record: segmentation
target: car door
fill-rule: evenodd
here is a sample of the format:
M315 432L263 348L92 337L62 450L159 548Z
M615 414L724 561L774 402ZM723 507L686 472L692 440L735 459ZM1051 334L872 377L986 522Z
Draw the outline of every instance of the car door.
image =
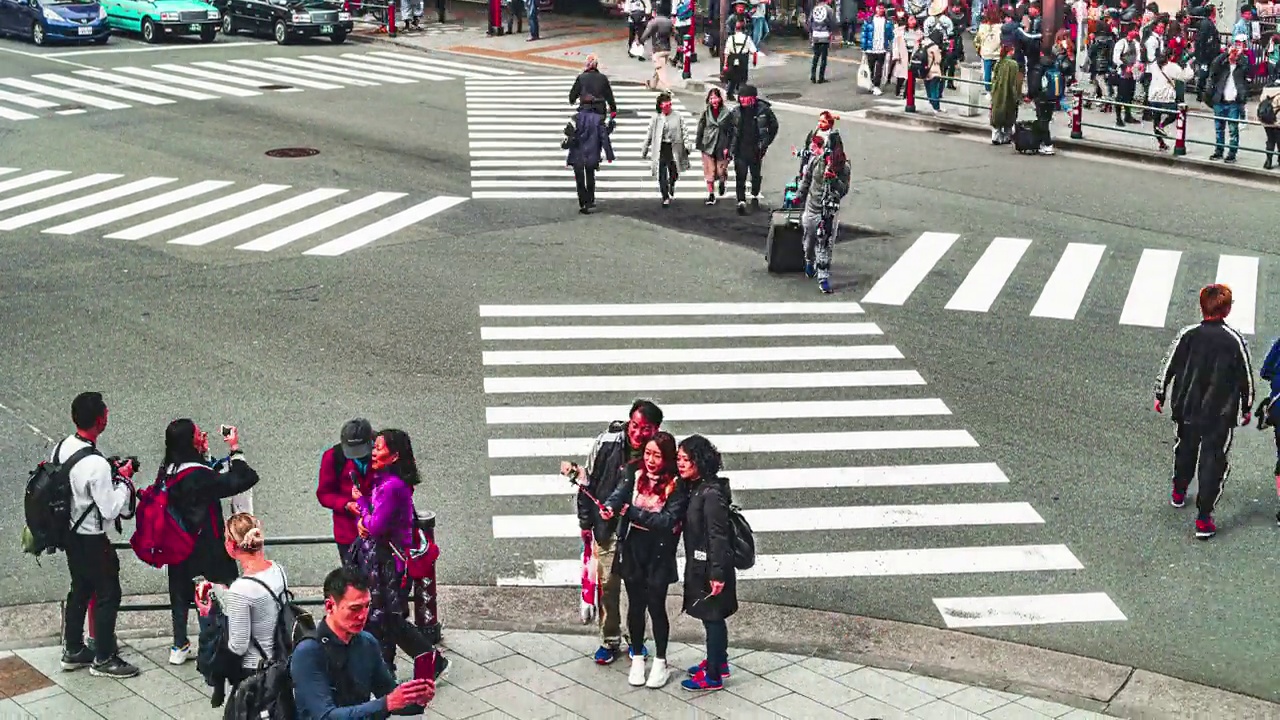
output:
M13 29L11 16L17 11L13 6L15 0L0 0L0 31L11 30Z

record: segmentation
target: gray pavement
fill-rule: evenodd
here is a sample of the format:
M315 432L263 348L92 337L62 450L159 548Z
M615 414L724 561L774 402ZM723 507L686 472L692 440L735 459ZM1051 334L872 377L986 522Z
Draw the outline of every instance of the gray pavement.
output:
M466 89L461 79L228 97L29 120L8 126L0 182L50 168L71 174L0 194L0 200L96 172L122 175L113 184L167 176L175 188L208 181L233 182L227 193L274 183L290 189L163 229L107 237L174 212L166 207L72 234L50 233L47 219L0 232L1 321L16 339L0 347L2 472L19 479L47 442L68 432L65 406L85 386L103 389L114 412L103 446L157 462L163 423L188 413L205 425L236 422L264 479L255 499L271 534L326 533L329 521L313 500L315 465L344 419L357 414L411 430L430 469L418 503L440 514L443 582L477 584L540 576L538 562L573 558L571 537L495 537L494 516L563 515L567 496L494 493L493 476L545 475L608 415L642 392L672 406L755 402L755 415L671 421L676 432L704 431L724 439L743 505L758 515L763 553L777 558L775 575L743 584L748 599L942 626L1099 658L1276 700L1275 641L1260 628L1278 583L1265 569L1272 553L1271 439L1253 430L1239 434L1232 488L1220 511L1221 535L1208 545L1189 540L1190 517L1166 507L1169 424L1145 413L1150 377L1175 326L1195 319L1193 291L1218 275L1222 255L1259 258L1253 343L1266 346L1278 308L1269 293L1271 220L1257 209L1257 189L1067 157L1053 158L1029 177L1025 159L933 133L847 121L857 192L849 197L844 219L875 231L847 234L836 250L836 297L823 298L803 279L768 277L761 261L765 216L736 217L724 205L707 208L683 181L677 206L663 214L655 197L605 200L596 216L578 217L570 200L472 199L335 257L304 253L437 196L470 198ZM630 362L555 365L543 351L570 349L563 340L488 339L482 328L617 325L605 303L829 302L827 309L785 317L776 303L747 316L707 307L698 315L645 319L637 324L874 323L877 335L783 337L777 328L760 337L639 337L574 339L573 349L596 350L822 347L862 356L856 361L746 359L714 363L682 353L654 368ZM379 192L407 193L379 213L313 230L267 253L236 248L300 221L282 216L196 246L168 242L320 188L346 189L348 202ZM408 52L384 46L289 48L262 45L93 56L96 68L291 57ZM1062 320L1030 314L1069 242L1106 246L1077 312ZM794 469L993 463L1008 482L942 483L942 473L925 470L924 485L842 480ZM997 236L1030 240L1006 283L975 276L998 291L986 312L945 307ZM0 557L4 604L53 600L66 590L61 560ZM752 387L748 374L874 371L918 374L924 385L833 388L825 376L798 388ZM1144 326L1119 322L1145 250L1181 251L1177 265L1158 252L1154 288L1168 284L1166 314L1140 302ZM589 306L584 317L481 317L481 306L568 303ZM334 560L319 549L280 550L296 581L315 583ZM531 392L541 382L593 375L647 377L636 390L584 384L567 390ZM917 252L891 273L925 231L960 235L940 261L925 267ZM656 376L710 373L727 388L663 389ZM782 149L803 138L815 118L781 108ZM766 164L766 197L774 201L795 163L777 153ZM490 408L557 407L535 422L493 423ZM158 591L162 576L129 562L124 583L132 591ZM532 365L485 365L485 352L535 351ZM16 537L21 524L13 495L0 508L0 536ZM890 519L890 506L936 504L934 519ZM995 610L1023 596L1040 596L1037 615ZM269 159L267 149L313 147L320 154L300 159ZM906 415L888 400L948 410L946 415ZM7 207L0 221L77 196ZM843 403L834 416L791 406L796 401ZM536 73L532 67L468 59L469 67ZM486 392L486 378L513 378L518 392ZM1087 622L1060 622L1064 607L1094 611ZM399 63L459 62L457 55L425 54ZM1087 597L1089 604L1045 603L1047 593ZM960 503L981 505L971 521L959 523ZM889 447L903 438L927 439L928 447ZM1145 187L1140 206L1124 191L1137 183ZM777 481L745 470L788 470ZM865 296L887 276L879 303ZM990 547L1020 548L993 561ZM581 421L578 407L605 407Z

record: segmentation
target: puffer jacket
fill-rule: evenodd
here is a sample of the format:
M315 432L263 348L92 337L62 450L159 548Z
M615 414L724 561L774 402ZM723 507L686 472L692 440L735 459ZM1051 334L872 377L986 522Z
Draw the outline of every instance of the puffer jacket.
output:
M717 477L700 481L692 488L685 516L684 537L686 560L683 594L683 610L692 617L701 620L723 620L735 614L738 608L736 592L736 571L729 513L732 496L728 479ZM712 581L724 582L724 588L718 595L710 596L710 585Z
M756 104L758 109L755 114L755 120L757 124L757 150L756 159L763 159L769 147L777 136L779 126L777 118L769 102L757 97ZM732 152L736 152L739 129L742 121L742 111L740 105L734 107L730 113L723 130L728 132L727 146Z

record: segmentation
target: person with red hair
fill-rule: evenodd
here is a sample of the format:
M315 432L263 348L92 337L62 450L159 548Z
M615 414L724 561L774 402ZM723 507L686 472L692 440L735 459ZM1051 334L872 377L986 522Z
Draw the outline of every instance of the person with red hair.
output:
M1203 322L1180 329L1166 353L1154 387L1154 410L1161 414L1167 403L1177 427L1170 504L1176 508L1184 507L1189 486L1194 475L1199 478L1195 532L1197 538L1207 540L1217 533L1212 516L1230 468L1228 458L1236 424L1249 425L1254 395L1254 386L1248 347L1241 333L1224 322L1233 304L1231 289L1224 284L1211 284L1201 289L1199 299Z

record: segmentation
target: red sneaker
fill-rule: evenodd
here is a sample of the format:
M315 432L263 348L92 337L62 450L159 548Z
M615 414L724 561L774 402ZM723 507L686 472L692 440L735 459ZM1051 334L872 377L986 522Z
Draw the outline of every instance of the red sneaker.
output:
M1195 521L1196 537L1201 540L1206 540L1216 535L1216 525L1210 516L1205 518L1199 518Z
M1175 508L1184 508L1186 501L1186 493L1177 491L1176 484L1171 491L1170 502L1171 506Z

